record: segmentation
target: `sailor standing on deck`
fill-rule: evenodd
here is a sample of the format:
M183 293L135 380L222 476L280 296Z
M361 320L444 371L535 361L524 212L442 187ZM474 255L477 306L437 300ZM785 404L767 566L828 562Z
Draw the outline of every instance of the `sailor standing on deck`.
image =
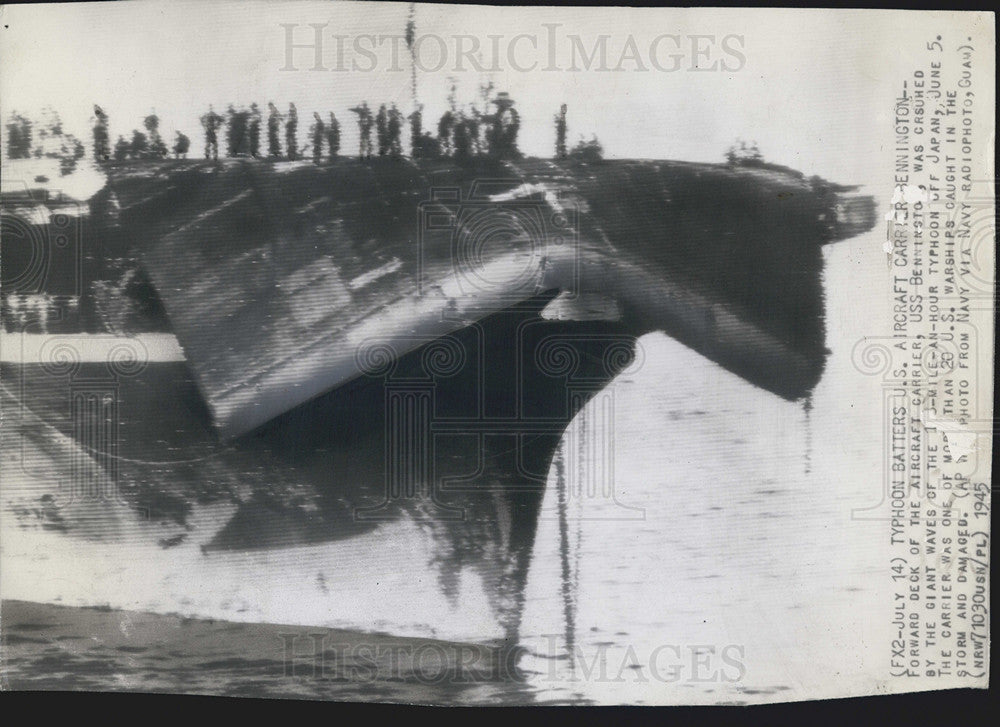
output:
M471 155L472 142L470 136L470 128L467 120L463 112L459 110L453 129L453 156L457 159L468 159Z
M468 111L465 118L472 154L477 155L481 154L483 150L481 143L481 114L474 104L469 104Z
M421 155L422 119L422 106L418 104L414 111L409 114L408 118L410 122L410 130L411 152L413 158L419 158Z
M402 156L402 147L401 140L403 121L402 113L398 109L394 103L389 108L387 125L388 149L390 155L395 158Z
M370 159L372 154L371 133L373 122L373 118L366 101L359 106L349 109L358 115L358 120L360 135L360 145L359 156L363 159Z
M315 163L320 163L322 156L322 150L324 138L325 126L318 112L313 112L314 121L311 127L311 134L313 150L312 156Z
M261 117L260 110L255 102L250 105L250 115L248 131L250 149L250 153L253 158L259 158L260 154L260 131Z
M517 138L520 122L519 115L513 107L514 103L507 92L500 92L492 102L497 106L497 111L492 116L492 127L489 132L489 138L490 156L501 159L510 159L518 156L517 145Z
M237 137L240 132L237 112L233 104L229 104L226 114L227 121L226 138L226 157L232 157L236 156L237 146L238 142Z
M176 132L176 139L173 148L176 159L187 158L187 153L190 146L190 141L188 137L181 132Z
M286 144L287 158L294 161L297 157L297 110L294 103L290 103L286 124Z
M567 156L567 148L566 144L567 128L566 118L567 110L567 106L565 103L561 105L559 114L555 116L556 134L556 159L565 159Z
M455 123L455 115L449 108L440 118L438 124L438 138L439 144L442 154L446 156L450 155L452 148L452 134Z
M94 151L94 160L100 162L107 161L110 157L108 126L108 117L101 107L94 103L94 109L95 121L93 129Z
M327 126L327 131L329 154L329 158L332 160L336 158L339 152L340 146L340 125L333 111L329 112L329 122Z
M389 145L388 138L388 119L386 105L382 104L377 113L375 122L376 128L376 133L378 144L378 155L383 157L387 153Z
M223 124L224 119L214 112L214 108L210 105L208 113L201 117L201 121L202 125L205 130L205 158L218 160L218 149L217 130Z
M280 136L280 128L282 117L273 102L269 102L268 136L269 150L269 156L275 158L281 156Z

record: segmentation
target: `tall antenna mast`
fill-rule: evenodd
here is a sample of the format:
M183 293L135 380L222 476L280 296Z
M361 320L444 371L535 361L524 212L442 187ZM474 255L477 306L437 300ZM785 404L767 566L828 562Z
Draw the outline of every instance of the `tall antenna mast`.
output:
M409 13L405 33L405 38L411 57L411 93L414 109L418 108L417 88L416 81L415 40L415 3L411 2L409 6Z

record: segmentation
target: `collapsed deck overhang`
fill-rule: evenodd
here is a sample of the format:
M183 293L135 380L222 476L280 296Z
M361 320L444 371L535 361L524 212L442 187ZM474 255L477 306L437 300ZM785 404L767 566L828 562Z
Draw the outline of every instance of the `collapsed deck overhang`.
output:
M323 165L232 160L221 163L179 161L111 166L109 180L120 210L119 221L157 289L221 437L239 436L333 388L377 370L383 364L519 302L561 292L563 300L598 295L615 300L622 329L636 335L660 329L758 386L790 399L806 396L818 380L825 360L821 245L874 226L872 199L786 170L646 161L611 161L589 165L538 160L458 166L442 161L419 163L386 159L367 164L352 159Z

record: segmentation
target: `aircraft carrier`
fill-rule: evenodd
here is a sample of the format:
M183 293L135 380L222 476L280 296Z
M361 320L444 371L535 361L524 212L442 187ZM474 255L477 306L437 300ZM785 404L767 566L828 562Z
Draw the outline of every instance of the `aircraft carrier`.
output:
M242 159L121 162L102 167L107 181L84 201L53 191L59 180L30 177L3 202L5 527L90 553L77 583L68 583L59 562L37 563L13 580L5 598L264 621L275 620L274 593L286 589L302 600L302 623L515 643L539 509L562 433L582 407L635 361L637 337L660 330L749 382L787 400L806 399L822 375L825 358L823 247L874 227L875 202L860 191L770 164L719 165L649 160L556 161L530 158L516 161L345 159L320 164ZM134 552L149 584L126 588L121 581L124 552ZM262 561L295 553L257 586L246 584ZM434 626L442 609L458 613L448 634Z

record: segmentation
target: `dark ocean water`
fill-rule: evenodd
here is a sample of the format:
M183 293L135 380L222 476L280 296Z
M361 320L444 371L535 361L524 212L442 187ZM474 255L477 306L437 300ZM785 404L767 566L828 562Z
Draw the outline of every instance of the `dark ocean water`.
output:
M329 629L194 619L108 609L66 607L17 601L2 602L3 686L6 690L60 690L148 692L247 697L432 704L528 703L533 699L516 667L517 655L495 648Z

